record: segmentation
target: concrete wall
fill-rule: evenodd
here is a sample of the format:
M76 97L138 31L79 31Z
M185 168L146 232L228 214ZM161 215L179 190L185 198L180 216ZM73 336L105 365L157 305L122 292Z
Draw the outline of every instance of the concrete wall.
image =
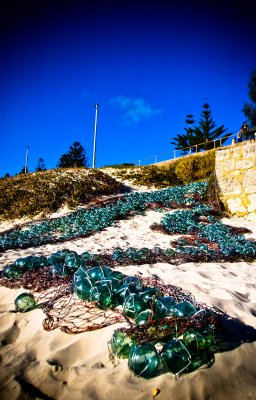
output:
M216 152L216 167L216 175L220 193L220 197L226 208L229 213L240 216L249 216L256 219L256 142L251 142L247 141L219 149Z

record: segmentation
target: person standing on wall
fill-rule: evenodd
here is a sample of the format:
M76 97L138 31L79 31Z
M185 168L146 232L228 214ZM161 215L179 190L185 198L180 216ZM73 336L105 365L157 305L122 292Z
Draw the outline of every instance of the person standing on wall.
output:
M249 129L247 123L245 122L243 122L242 126L238 132L237 135L237 141L239 142L243 142L241 141L246 140L249 138L247 137Z

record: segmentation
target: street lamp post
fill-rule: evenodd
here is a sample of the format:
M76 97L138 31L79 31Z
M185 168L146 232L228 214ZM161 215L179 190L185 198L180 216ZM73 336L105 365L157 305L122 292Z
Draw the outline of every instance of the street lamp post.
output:
M28 156L29 146L26 146L26 155L25 166L24 171L26 175L27 172L28 160Z
M92 168L95 168L96 156L96 140L97 128L98 112L99 104L96 104L95 107L96 108L95 115L95 119L94 134L94 138L93 153L93 157Z

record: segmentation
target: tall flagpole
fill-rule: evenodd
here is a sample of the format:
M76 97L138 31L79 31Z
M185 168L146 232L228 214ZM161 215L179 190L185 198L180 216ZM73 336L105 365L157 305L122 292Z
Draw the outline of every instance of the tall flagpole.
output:
M95 107L96 109L95 114L95 118L94 135L94 140L93 153L93 157L92 168L95 168L96 158L96 140L97 128L98 112L99 104L96 104Z

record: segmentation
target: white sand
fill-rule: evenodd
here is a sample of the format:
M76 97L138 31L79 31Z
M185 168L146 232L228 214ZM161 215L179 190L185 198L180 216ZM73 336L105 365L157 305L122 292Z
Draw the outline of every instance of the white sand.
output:
M14 299L23 289L8 289L0 286L0 335L1 341L0 362L0 400L48 398L62 400L99 400L103 399L114 400L148 400L152 398L154 388L159 388L160 392L156 398L164 400L220 400L224 399L247 400L256 398L256 337L254 332L254 341L238 345L232 350L215 354L214 364L209 368L202 368L192 373L182 375L177 379L170 373L148 380L136 377L128 368L127 360L116 360L114 365L110 359L107 344L118 324L90 332L74 335L63 333L58 329L48 332L43 329L42 324L44 313L38 309L22 314L14 312ZM157 276L165 282L190 291L197 301L217 307L242 323L247 324L256 329L256 276L255 271L256 263L239 262L233 263L188 263L177 266L164 263L119 267L118 269L130 275ZM166 249L174 237L150 230L150 225L159 221L163 214L155 211L148 211L145 216L138 215L126 221L118 221L115 225L84 239L73 240L63 244L42 246L23 250L8 250L0 255L0 268L20 257L41 254L48 255L62 248L74 249L80 255L83 251L96 252L108 251L118 246L125 249L129 246L138 248L159 246ZM256 222L233 218L223 222L237 226L245 226L252 231L245 236L256 238Z

